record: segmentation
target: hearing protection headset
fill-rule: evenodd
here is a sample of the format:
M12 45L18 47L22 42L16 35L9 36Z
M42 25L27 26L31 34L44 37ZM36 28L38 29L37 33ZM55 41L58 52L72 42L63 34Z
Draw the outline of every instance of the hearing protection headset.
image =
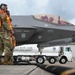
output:
M5 6L8 6L5 4L1 4L0 8L3 9L5 9Z

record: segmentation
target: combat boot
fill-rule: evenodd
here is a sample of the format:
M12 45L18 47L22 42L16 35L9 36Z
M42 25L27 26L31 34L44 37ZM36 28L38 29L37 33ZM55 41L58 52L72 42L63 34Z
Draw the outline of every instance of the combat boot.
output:
M6 55L3 63L3 65L13 65L13 62L9 61L9 57L7 56Z

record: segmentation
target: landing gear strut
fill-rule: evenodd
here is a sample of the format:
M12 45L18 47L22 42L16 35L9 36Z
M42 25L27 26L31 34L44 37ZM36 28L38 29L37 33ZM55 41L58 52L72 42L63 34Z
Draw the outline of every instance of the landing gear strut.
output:
M38 49L38 50L40 53L41 55L42 53L43 49L42 51L43 47L39 47L39 45L37 45Z
M41 55L42 53L42 48L38 48L38 49L40 53Z

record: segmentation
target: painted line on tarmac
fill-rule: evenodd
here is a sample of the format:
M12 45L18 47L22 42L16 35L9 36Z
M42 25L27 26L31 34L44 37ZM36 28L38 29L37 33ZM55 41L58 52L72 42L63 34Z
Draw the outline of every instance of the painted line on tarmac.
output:
M26 73L23 75L29 75L30 74L38 68L39 67L36 67L30 70Z

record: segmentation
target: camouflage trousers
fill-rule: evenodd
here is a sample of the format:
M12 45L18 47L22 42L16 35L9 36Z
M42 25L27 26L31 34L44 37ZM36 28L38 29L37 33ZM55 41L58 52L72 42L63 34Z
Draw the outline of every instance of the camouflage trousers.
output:
M11 37L7 34L9 33L3 33L5 34L1 34L0 37L0 55L1 57L4 51L4 56L5 56L9 57L9 61L13 61L11 62L15 61L13 59L13 43L12 45L10 41Z
M4 51L4 46L3 41L1 37L0 35L0 55L1 57Z

